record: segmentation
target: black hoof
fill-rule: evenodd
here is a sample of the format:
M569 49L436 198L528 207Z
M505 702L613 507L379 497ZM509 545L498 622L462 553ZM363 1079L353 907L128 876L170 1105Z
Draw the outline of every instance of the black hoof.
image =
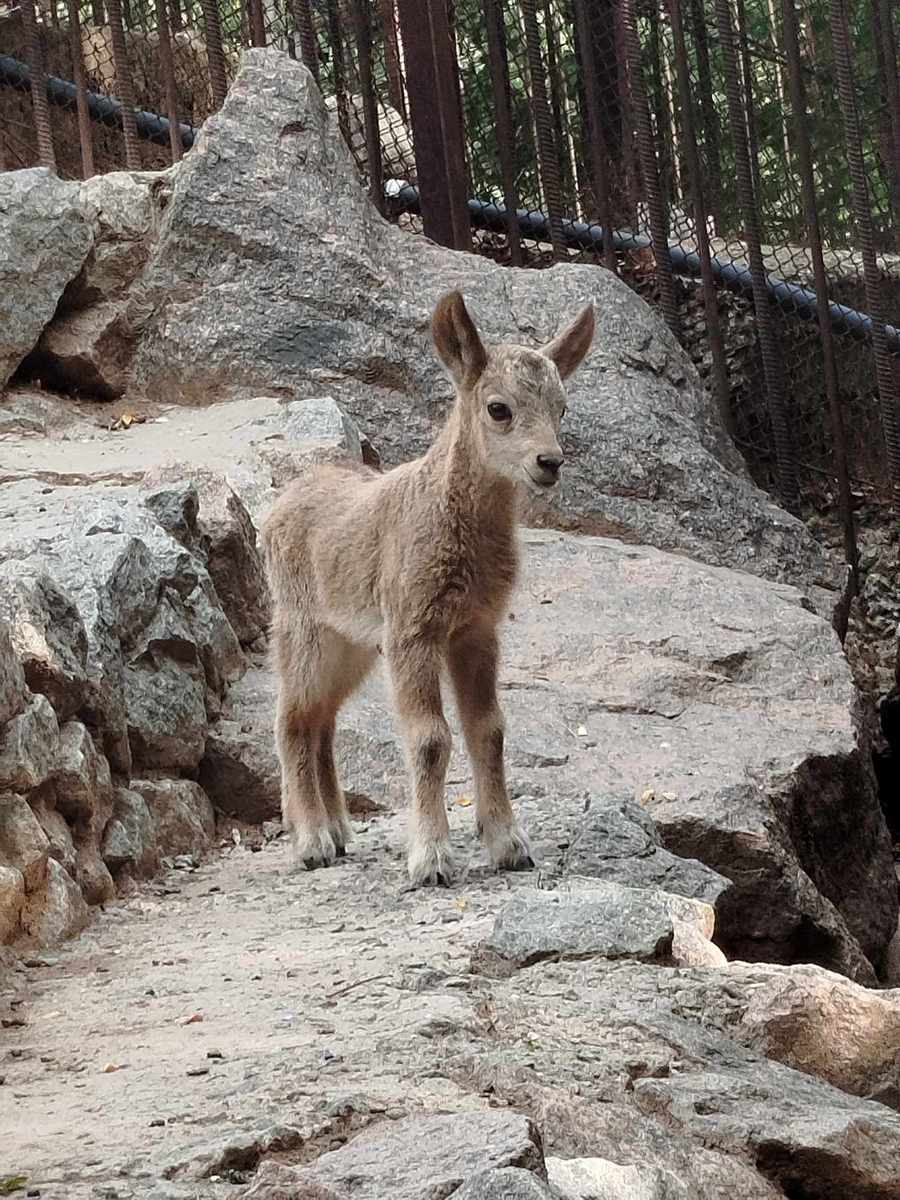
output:
M335 851L336 857L340 859L346 857L347 853L346 847L342 845L337 845Z

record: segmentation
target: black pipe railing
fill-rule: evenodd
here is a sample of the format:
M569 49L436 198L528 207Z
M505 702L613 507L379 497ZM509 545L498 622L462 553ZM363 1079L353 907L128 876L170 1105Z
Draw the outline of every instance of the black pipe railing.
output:
M114 99L88 90L87 95L88 112L92 120L109 127L121 130L123 126L122 104ZM142 140L161 145L169 146L169 120L156 114L138 110L135 114L138 135ZM24 92L30 92L30 73L27 65L7 55L0 55L0 84ZM47 100L54 106L75 110L76 102L76 88L74 83L52 76L47 76ZM180 124L181 141L184 148L189 149L193 144L197 132L193 126Z
M817 300L815 291L767 274L766 285L771 299L783 310L805 321L815 321ZM874 322L867 314L835 302L829 302L828 309L833 328L861 341L872 342ZM561 231L566 248L603 253L603 229L599 225L563 218ZM467 202L472 227L508 235L509 226L505 207L496 203L472 198ZM726 289L746 297L752 297L753 282L749 268L713 256L711 263L713 274ZM94 92L87 92L88 111L93 120L113 128L122 129L122 106L117 100ZM520 237L552 245L550 222L540 211L519 209L516 214ZM140 111L135 114L139 138L160 145L169 145L169 120L151 112ZM418 213L420 209L418 188L408 183L396 190L396 181L386 181L386 191L389 208L395 213ZM0 55L0 84L27 93L30 89L29 67L10 56ZM669 247L672 266L676 273L696 278L701 276L700 256L675 244ZM75 84L49 75L47 81L48 100L54 105L74 110L76 99ZM613 248L620 251L652 248L651 238L628 231L613 230ZM891 325L884 325L885 340L892 354L900 356L900 330ZM180 124L181 141L186 151L193 146L198 129L190 125Z

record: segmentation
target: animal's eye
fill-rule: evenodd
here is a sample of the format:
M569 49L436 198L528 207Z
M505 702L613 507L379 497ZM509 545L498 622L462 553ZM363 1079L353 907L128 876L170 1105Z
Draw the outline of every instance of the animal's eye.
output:
M493 402L487 405L487 412L493 420L498 422L502 422L511 420L512 415L511 411L507 405L499 402Z

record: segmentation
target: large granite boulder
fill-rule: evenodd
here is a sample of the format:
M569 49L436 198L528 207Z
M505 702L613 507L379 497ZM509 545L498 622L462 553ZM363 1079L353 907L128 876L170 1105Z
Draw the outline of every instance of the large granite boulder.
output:
M34 345L54 313L65 288L81 269L92 243L92 230L81 209L78 184L61 180L44 168L0 173L0 392Z

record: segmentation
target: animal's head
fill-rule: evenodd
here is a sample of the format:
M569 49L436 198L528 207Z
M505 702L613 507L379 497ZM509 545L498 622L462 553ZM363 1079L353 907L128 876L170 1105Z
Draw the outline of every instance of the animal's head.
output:
M579 367L590 347L595 329L594 306L589 303L566 329L539 350L513 345L485 347L458 291L442 296L432 317L432 334L438 354L454 380L465 421L477 431L487 469L528 486L532 492L545 493L557 484L563 459L557 433L567 405L563 382Z

